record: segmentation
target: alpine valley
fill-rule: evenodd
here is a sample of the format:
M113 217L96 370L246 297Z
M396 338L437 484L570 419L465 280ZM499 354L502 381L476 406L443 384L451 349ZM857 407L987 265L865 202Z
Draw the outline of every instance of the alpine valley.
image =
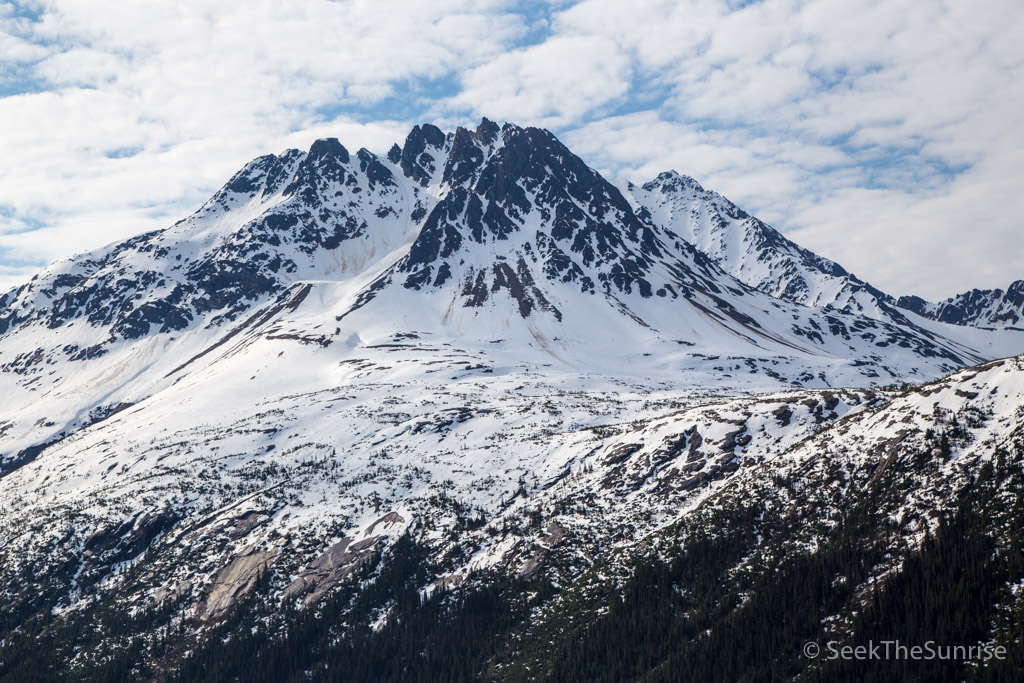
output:
M1020 680L1024 672L1024 372L1024 287L974 291L938 304L883 292L790 240L694 179L669 171L642 185L603 178L547 131L485 120L474 130L417 126L384 157L329 139L250 162L193 215L170 227L54 264L0 299L0 680L343 681ZM1003 657L870 661L827 657L832 648L884 641L972 646Z

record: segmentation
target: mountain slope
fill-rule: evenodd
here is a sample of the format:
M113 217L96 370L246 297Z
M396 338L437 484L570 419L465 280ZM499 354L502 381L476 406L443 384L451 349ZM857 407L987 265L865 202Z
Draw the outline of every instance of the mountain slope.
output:
M760 466L740 471L729 486L703 501L700 508L638 545L634 552L594 571L546 605L519 644L512 668L503 672L502 680L628 679L673 680L741 680L767 677L778 680L1015 680L1024 666L1021 582L1024 578L1021 525L1024 520L1024 459L1022 358L984 365L908 392L883 405L858 412ZM896 640L909 647L944 648L945 656L925 656L839 657L844 647L892 648ZM953 643L974 647L973 654L950 655Z
M605 663L600 629L621 627L624 647L643 624L653 627L660 652L685 659L668 667L701 666L727 645L746 651L757 639L727 640L746 619L765 629L764 602L810 609L785 651L810 639L855 639L858 598L900 567L962 504L990 511L983 532L1011 550L1020 501L1024 359L989 363L890 398L870 392L801 392L737 399L691 396L668 402L662 397L539 392L538 386L509 395L436 392L417 405L390 390L391 406L421 411L408 416L382 413L365 393L348 387L324 396L296 396L222 434L200 426L190 444L188 431L171 431L157 441L140 434L120 452L153 459L156 467L133 465L117 485L101 482L107 463L97 464L86 510L65 493L49 493L44 472L76 471L74 452L113 447L110 433L68 444L60 461L34 462L8 478L18 489L42 492L36 500L4 500L6 519L18 520L3 551L5 598L13 618L51 604L65 617L67 645L88 642L90 667L141 649L178 657L188 640L161 641L160 633L186 627L189 633L214 635L195 679L232 665L250 668L254 649L282 647L300 650L315 678L346 665L355 679L380 677L364 670L440 646L442 630L475 613L477 622L460 642L482 660L426 658L431 666L470 666L470 674L505 680L551 676L556 681L582 662L569 651L589 652L590 665L633 666L628 656ZM675 579L682 592L619 623L605 602L619 591L629 609L638 596L653 595L649 567L661 557L673 573L690 566L696 573ZM324 412L325 402L349 434L343 460L323 451L329 428L308 433L302 412ZM75 626L108 613L132 613L130 648ZM998 612L1015 608L1013 586L1024 578L1000 566L991 603L957 600ZM784 598L787 580L806 587L811 571L836 592L821 605ZM345 654L347 639L332 637L313 650L303 638L349 628L359 644L355 661ZM79 601L71 611L52 577L61 570L73 572ZM256 439L293 445L255 455L242 443ZM331 623L312 610L289 614L292 603L330 605ZM704 592L733 606L726 613L707 612ZM808 663L795 652L782 658L792 676ZM408 638L422 631L426 640L392 640L399 622ZM998 623L986 638L1012 644ZM974 481L987 482L984 500L969 492ZM359 625L377 619L380 637ZM851 542L835 555L830 538ZM27 636L19 634L6 644L15 651ZM25 476L39 477L31 488L16 485ZM84 547L84 561L73 562L75 546ZM687 628L674 630L677 610ZM367 585L365 598L351 591Z

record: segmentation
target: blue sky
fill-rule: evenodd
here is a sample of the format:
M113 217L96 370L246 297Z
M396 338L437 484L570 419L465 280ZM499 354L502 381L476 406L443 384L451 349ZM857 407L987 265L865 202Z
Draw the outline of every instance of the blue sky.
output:
M16 284L53 260L172 223L194 210L242 164L260 154L309 145L316 137L337 136L346 146L384 152L416 122L431 121L445 128L474 124L481 116L550 128L595 168L640 181L672 167L729 197L799 242L835 260L887 291L941 298L974 287L996 287L1024 277L1024 46L1024 5L1016 1L835 0L728 2L719 0L534 2L484 1L270 2L51 0L0 4L0 259L0 287Z

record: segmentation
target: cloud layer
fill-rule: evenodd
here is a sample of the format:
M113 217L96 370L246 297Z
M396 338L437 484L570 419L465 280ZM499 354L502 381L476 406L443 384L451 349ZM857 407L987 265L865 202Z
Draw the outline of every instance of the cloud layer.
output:
M589 163L609 173L642 181L669 167L687 173L887 291L941 298L972 287L1003 286L1024 276L1024 154L1024 47L1024 6L1005 0L939 3L837 0L738 2L706 0L624 3L607 0L537 3L503 1L269 2L52 0L0 6L0 287L19 281L50 260L170 223L191 211L244 162L258 154L307 145L318 136L336 135L348 146L384 151L415 122L467 123L482 116L550 127Z

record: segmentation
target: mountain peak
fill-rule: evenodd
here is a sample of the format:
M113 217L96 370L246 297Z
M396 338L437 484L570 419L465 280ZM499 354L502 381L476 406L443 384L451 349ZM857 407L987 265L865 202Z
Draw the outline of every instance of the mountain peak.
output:
M402 150L400 146L395 142L390 149L387 154L387 159L391 162L395 164L399 164L401 160Z
M686 188L698 192L703 192L705 191L698 181L691 177L680 173L673 169L661 173L654 179L644 184L643 187L649 190L660 188L662 192L667 192L681 188Z
M425 187L434 172L442 149L446 141L446 134L433 124L415 125L408 135L403 146L399 162L404 174Z
M448 157L441 180L447 190L430 213L400 270L408 274L403 284L413 289L444 286L450 278L475 283L463 292L471 301L482 302L488 289L497 291L507 287L513 292L532 291L534 301L545 300L532 284L554 276L587 292L638 292L646 298L654 291L644 272L662 252L652 230L638 219L620 192L546 130L507 123L502 126L500 142L490 134L498 127L486 119L475 133L461 127L449 138ZM515 274L503 268L484 266L466 254L477 249L472 244L493 244L496 255L520 266ZM520 299L519 312L535 310ZM539 232L524 230L529 225L542 225Z
M348 163L350 158L347 150L336 137L317 139L310 148L308 155L308 159L312 161L317 161L332 157L337 159L342 163Z
M481 121L476 130L476 134L478 139L487 144L492 144L500 133L500 128L496 123L484 117Z

